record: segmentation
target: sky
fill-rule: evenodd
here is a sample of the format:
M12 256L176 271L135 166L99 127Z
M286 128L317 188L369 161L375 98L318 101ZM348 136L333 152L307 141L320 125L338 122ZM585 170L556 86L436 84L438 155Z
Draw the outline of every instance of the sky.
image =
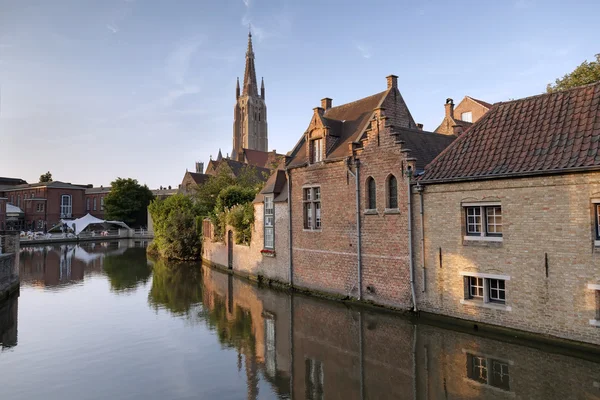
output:
M43 172L50 171L55 180L106 186L117 177L132 177L152 188L180 184L186 169L194 170L194 163L231 152L236 77L243 78L249 24L252 28L257 75L265 80L270 150L284 153L292 149L305 130L321 98L331 97L335 106L386 90L386 75L397 74L399 88L415 120L432 132L443 119L445 98L452 97L457 104L466 94L492 103L543 93L546 85L600 52L600 2L523 0L482 1L216 0L0 0L0 176L17 177L36 183Z

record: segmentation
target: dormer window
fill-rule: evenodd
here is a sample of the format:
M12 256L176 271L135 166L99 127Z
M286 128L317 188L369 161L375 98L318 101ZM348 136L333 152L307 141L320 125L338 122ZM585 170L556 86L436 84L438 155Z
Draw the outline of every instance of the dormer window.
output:
M314 163L319 162L323 160L323 140L322 138L320 139L315 139L310 142L311 163Z
M472 112L463 112L461 115L461 119L462 121L472 123Z

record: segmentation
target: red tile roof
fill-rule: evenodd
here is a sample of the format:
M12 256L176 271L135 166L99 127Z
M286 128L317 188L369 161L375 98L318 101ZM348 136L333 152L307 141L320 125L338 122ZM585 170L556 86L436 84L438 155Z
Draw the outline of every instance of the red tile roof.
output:
M269 156L269 152L266 152L257 150L247 149L243 149L244 154L247 162L251 165L260 167L264 167L266 164Z
M495 104L492 109L426 167L425 173L418 179L424 181L446 181L495 178L508 176L559 173L577 170L596 169L600 168L600 82L568 90L535 96L513 101Z
M390 90L387 90L359 100L328 109L321 118L324 125L330 127L330 136L336 138L334 145L329 145L326 154L326 159L338 158L349 155L348 144L355 141L359 140L359 136L363 133L375 108L379 107ZM307 158L306 151L304 144L304 135L292 151L292 159L289 164L289 166L301 165L305 163Z

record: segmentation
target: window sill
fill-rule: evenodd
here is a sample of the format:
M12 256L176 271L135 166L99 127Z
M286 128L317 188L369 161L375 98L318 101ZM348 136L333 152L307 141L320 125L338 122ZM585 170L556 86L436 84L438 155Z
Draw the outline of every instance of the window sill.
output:
M397 208L387 208L384 210L384 214L400 214L400 210Z
M591 319L590 318L589 323L591 326L600 327L600 320L595 319Z
M376 209L365 209L364 211L364 215L378 215L378 213Z
M470 305L485 308L503 311L512 311L512 307L497 303L488 302L486 303L482 301L472 300L466 299L462 299L461 298L460 303L464 305Z
M464 236L464 241L474 241L493 242L501 242L503 241L503 237L491 236L471 236L468 235Z

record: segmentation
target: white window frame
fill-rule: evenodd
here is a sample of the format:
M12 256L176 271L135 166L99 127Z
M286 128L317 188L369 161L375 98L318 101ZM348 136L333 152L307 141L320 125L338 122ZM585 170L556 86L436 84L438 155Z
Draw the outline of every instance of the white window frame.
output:
M470 111L466 112L461 113L461 119L462 121L472 123L472 112Z
M60 208L60 212L61 218L70 218L72 215L72 197L71 195L63 194L61 197ZM67 203L65 200L68 199Z
M310 147L311 163L315 163L323 161L324 156L323 145L323 138L319 138L315 139L310 140Z
M274 214L275 210L274 209L273 196L265 195L263 204L264 208L264 249L274 249L274 224L275 226Z
M465 228L465 232L464 241L471 241L475 240L479 241L502 242L503 240L503 232L499 233L489 231L490 224L488 224L489 219L488 210L496 207L500 207L500 213L499 217L503 219L503 210L500 202L477 202L473 203L463 203L461 204L464 214L464 219L463 224ZM469 217L469 210L479 208L479 214L474 216L479 216L479 222L470 223ZM480 232L470 232L469 229L470 225L479 226ZM498 224L494 222L491 226L497 227L503 225L503 221Z
M599 247L600 247L600 199L592 199L591 201L594 208L594 246Z
M466 286L465 290L468 294L468 297L460 300L460 303L464 305L473 305L486 308L508 311L512 311L512 307L507 305L508 302L506 282L510 280L510 276L466 271L460 271L459 275L463 277L463 281ZM491 297L492 288L491 286L492 282L498 280L504 281L504 289L497 289L504 291L504 301L497 299ZM471 296L471 278L482 278L483 282L483 297L475 296Z
M306 186L302 188L303 204L303 227L305 231L320 231L322 228L321 205L321 186Z
M86 201L86 211L90 211L91 209L91 203L90 198L87 198Z
M591 284L591 283L587 285L587 288L594 291L595 299L596 314L596 318L588 320L591 326L600 327L600 299L599 301L600 293L600 284Z
M93 200L93 210L96 211L97 211L97 197L94 197Z
M104 211L104 197L103 195L100 199L100 210L103 211Z

